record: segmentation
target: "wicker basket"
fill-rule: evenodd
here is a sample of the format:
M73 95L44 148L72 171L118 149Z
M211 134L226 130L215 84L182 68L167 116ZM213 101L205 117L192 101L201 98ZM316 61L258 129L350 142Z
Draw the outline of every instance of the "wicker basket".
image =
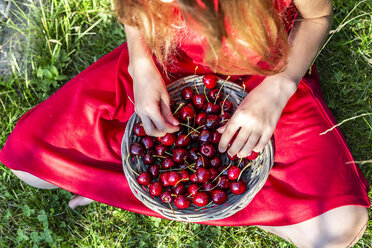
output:
M230 192L228 194L228 199L226 203L221 205L210 204L202 208L196 206L192 204L186 209L179 210L172 204L172 210L168 204L162 203L158 197L154 197L150 195L147 188L139 184L136 180L136 175L133 171L140 173L144 171L146 167L140 159L134 159L129 153L129 147L133 142L137 142L141 139L133 134L133 125L141 120L135 112L128 122L122 142L121 153L122 151L123 168L131 190L136 197L145 205L152 210L169 219L190 222L200 222L227 218L246 207L257 193L263 186L266 181L274 162L274 155L273 142L269 141L264 150L260 154L252 163L250 167L244 171L242 177L247 183L247 189L245 193L241 195L235 195ZM204 86L202 80L202 76L189 76L168 85L168 91L171 98L175 103L180 103L182 100L180 93L184 87L190 86L198 88L199 92L203 92ZM246 95L246 93L241 86L227 81L222 89L224 96L228 95L228 99L234 106L234 110L239 105ZM228 163L228 159L226 155L221 158L222 162ZM218 85L222 85L225 80L219 79Z

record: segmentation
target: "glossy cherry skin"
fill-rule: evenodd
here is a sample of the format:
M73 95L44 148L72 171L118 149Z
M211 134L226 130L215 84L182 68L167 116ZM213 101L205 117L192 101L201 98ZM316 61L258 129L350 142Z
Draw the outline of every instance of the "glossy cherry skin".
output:
M154 137L146 136L144 136L141 141L142 143L145 147L147 149L153 148L155 145L155 141Z
M252 151L251 152L246 158L250 160L254 160L258 157L259 153Z
M212 138L211 143L214 144L219 144L222 134L217 131L214 131L212 135Z
M160 182L154 182L149 185L149 191L152 196L159 196L162 192L163 188Z
M187 191L185 185L183 183L179 183L174 186L172 188L173 193L177 195L181 194L185 194Z
M174 148L172 151L173 158L174 162L178 163L182 163L183 162L189 158L189 154L188 151L182 148Z
M221 166L221 161L220 157L212 157L214 158L210 159L210 163L212 167L217 168L220 166Z
M200 155L195 162L195 169L204 168L209 168L210 164L210 161L205 157L201 155Z
M160 194L159 198L160 196L160 200L164 203L170 203L174 200L173 199L172 195L170 191L164 191Z
M208 182L206 183L204 183L203 186L204 190L208 191L208 192L214 189L216 185L214 183Z
M158 137L157 139L163 144L166 146L170 146L174 144L176 140L176 135L172 133L167 133L166 135L162 137Z
M219 118L217 115L211 114L212 115L207 115L205 125L207 128L212 129L218 126Z
M184 182L188 181L190 176L189 175L188 171L186 170L180 170L182 171L178 171L178 174L181 176L181 180L186 181Z
M193 183L199 183L198 178L195 173L193 174L191 174L190 177L190 182Z
M246 183L242 180L238 181L235 181L230 183L230 189L232 193L238 195L243 194L246 190Z
M129 150L131 155L138 156L142 156L145 150L144 146L141 143L135 142L130 146L130 149Z
M169 182L168 181L168 172L164 172L160 174L160 180L163 186L165 187L170 186Z
M177 138L175 144L178 147L185 147L189 145L191 141L191 138L188 136L184 134L180 134Z
M163 159L161 164L163 169L167 169L171 168L175 166L175 163L171 157L167 157Z
M159 175L160 167L161 166L157 165L153 164L154 165L150 165L148 168L148 171L151 175L153 177L157 177Z
M224 175L220 176L217 180L217 187L221 189L229 189L230 187L230 182L227 176Z
M199 192L194 196L193 203L196 205L200 207L202 207L208 204L209 198L208 193L204 192Z
M181 179L181 177L178 173L174 171L170 171L169 173L168 171L168 175L167 180L169 184L169 185L173 186L177 184Z
M191 184L187 189L188 194L193 197L194 196L195 196L198 191L199 187L197 184Z
M211 178L211 172L207 169L203 168L199 168L198 170L197 168L196 175L197 177L199 182L201 183L205 183L209 181Z
M219 90L219 88L213 88L215 89L211 89L208 94L208 97L214 101L216 100L217 97L217 100L221 100L222 98L222 91Z
M210 168L209 170L211 173L211 179L213 180L217 177L219 173L218 173L217 169L213 168Z
M142 185L149 185L151 181L151 176L149 172L142 172L137 178L137 182Z
M153 164L155 161L155 156L154 158L155 152L152 150L147 150L144 154L142 158L142 159L144 163L145 164L150 165L148 164Z
M219 116L219 119L220 125L225 125L227 122L231 117L231 115L229 113L225 112Z
M201 112L197 114L195 118L195 122L199 125L200 125L200 126L205 124L206 120L206 114L205 112Z
M217 104L212 103L214 102L208 102L203 106L203 110L208 114L220 114L220 110L221 110L220 106Z
M133 133L137 136L141 137L146 136L145 130L142 123L139 122L135 124L133 128Z
M227 152L227 156L230 160L234 161L237 160L237 155L236 154L232 156L228 153Z
M191 87L184 87L186 88L182 89L181 94L182 98L187 101L192 100L192 98L194 94L194 93Z
M211 192L212 200L215 204L220 205L226 202L227 200L227 196L226 192L220 189L216 189Z
M193 103L196 108L201 109L202 109L204 104L205 104L206 100L205 96L203 95L194 95L192 101L193 99Z
M168 148L166 148L168 147L162 144L159 144L155 146L155 150L156 154L160 156L164 156L166 151L167 151Z
M221 108L223 111L224 112L231 112L233 110L233 106L231 102L227 100L223 101L221 101Z
M207 129L202 129L199 134L198 140L202 143L207 143L211 142L212 138L212 136L211 132Z
M206 144L202 146L200 150L202 154L208 157L213 157L215 154L215 149L213 145L209 144Z
M190 121L194 119L195 115L195 111L189 106L185 106L180 109L180 118L184 121Z
M196 147L192 147L194 148L191 148L189 152L190 154L190 158L192 161L196 161L198 157L198 155L199 149Z
M212 89L216 87L217 83L218 80L216 76L212 74L208 74L204 76L202 80L204 84L207 89Z
M228 170L228 174L227 175L229 179L233 181L238 179L239 176L241 172L241 169L239 167L235 166L231 166Z
M198 140L199 134L197 131L191 131L189 136L190 136L192 140Z
M175 206L179 209L184 209L190 206L191 202L185 195L179 195L175 198L174 202Z

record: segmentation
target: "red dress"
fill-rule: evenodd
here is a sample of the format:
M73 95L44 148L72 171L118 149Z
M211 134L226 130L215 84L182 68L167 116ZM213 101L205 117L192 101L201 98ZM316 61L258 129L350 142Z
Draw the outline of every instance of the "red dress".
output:
M120 150L122 137L128 120L135 110L129 98L133 99L132 80L128 72L128 46L125 43L96 62L65 85L54 94L22 116L0 152L0 161L11 169L26 171L59 187L94 200L130 211L153 216L162 217L145 206L131 193L122 169ZM307 220L334 208L346 205L355 205L369 207L368 184L352 157L339 128L320 136L319 134L337 124L322 98L317 71L313 68L311 75L305 75L294 94L284 109L274 133L275 143L275 163L263 188L245 209L224 220L203 222L203 224L222 225L267 225L276 226L294 224ZM196 64L192 54L198 54L199 46L183 46L185 54L170 75L174 80L194 73ZM263 76L246 76L235 80L245 80L247 89L251 90L263 80ZM199 64L198 75L210 72L208 68ZM288 1L281 0L280 8L288 8Z

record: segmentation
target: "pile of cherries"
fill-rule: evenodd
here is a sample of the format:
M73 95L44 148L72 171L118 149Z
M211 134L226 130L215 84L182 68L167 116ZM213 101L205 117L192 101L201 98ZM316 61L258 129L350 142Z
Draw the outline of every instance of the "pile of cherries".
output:
M235 156L220 153L217 149L221 136L217 129L226 124L233 113L234 106L221 91L222 86L217 88L217 76L208 73L202 79L205 87L202 93L195 87L186 87L182 89L181 94L183 101L177 107L173 106L173 115L180 123L180 130L176 133L168 133L164 136L156 138L146 135L143 125L139 122L134 125L133 134L140 137L140 141L132 143L130 147L130 154L142 160L146 169L139 175L136 171L137 182L147 188L150 195L157 197L164 203L170 204L172 201L178 209L188 208L192 203L199 207L203 207L212 202L217 205L224 204L228 198L228 192L238 195L243 194L246 190L246 183L242 178L243 171L247 169L258 154L253 151L247 158L239 159Z

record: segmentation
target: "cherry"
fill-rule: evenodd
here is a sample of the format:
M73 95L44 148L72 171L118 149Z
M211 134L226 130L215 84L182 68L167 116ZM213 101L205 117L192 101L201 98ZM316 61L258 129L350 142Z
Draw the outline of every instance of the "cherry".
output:
M170 186L169 182L168 181L168 172L163 172L165 173L160 174L160 180L162 184L164 187L169 186Z
M212 200L215 204L220 205L226 202L227 200L227 195L225 191L218 189L216 189L211 192Z
M234 155L233 156L228 153L227 152L227 156L230 160L235 161L237 159L237 155L236 154Z
M183 99L187 101L191 100L194 94L194 93L191 87L186 87L181 91L181 95Z
M155 165L150 165L148 168L148 172L150 173L152 177L155 177L159 175L160 167L161 166L157 165L153 164Z
M188 159L189 155L188 151L184 150L186 149L180 148L175 148L172 150L173 158L174 162L179 163L183 162L183 161Z
M149 185L151 181L151 177L150 173L146 172L142 172L137 178L137 182L142 185Z
M239 176L241 172L241 169L239 167L235 166L231 166L228 170L228 174L227 174L229 179L233 181L238 179Z
M155 160L154 156L155 154L155 152L153 150L147 150L144 154L142 159L143 159L144 164L148 164L146 165L153 164Z
M203 184L203 186L204 190L208 191L208 192L212 190L215 186L214 184L210 182L207 182Z
M246 158L250 160L254 160L258 157L259 153L252 151L251 152Z
M186 192L186 188L184 184L182 183L178 183L178 184L172 187L172 189L173 193L177 195L181 194L185 194Z
M142 156L145 150L144 146L141 143L135 142L130 146L130 154L136 156Z
M221 125L225 125L227 121L231 118L231 115L229 113L225 112L224 113L220 115L220 123Z
M194 148L191 148L189 152L190 154L190 158L192 161L196 161L198 157L198 153L199 151L197 147L192 147Z
M175 145L178 147L185 147L189 145L191 141L191 138L188 136L184 134L180 134L177 138L175 142Z
M211 168L209 169L211 173L211 179L213 180L218 176L218 172L215 168Z
M195 169L204 168L208 168L210 164L209 160L207 159L201 155L197 158L197 159L195 163Z
M195 183L199 183L198 178L195 173L193 174L191 174L190 177L190 182Z
M197 184L192 184L187 188L188 194L192 197L194 197L198 191L199 187Z
M191 131L190 134L191 139L194 140L198 140L199 134L197 131Z
M231 112L233 110L233 106L231 102L227 100L221 102L221 107L224 113L225 112Z
M212 157L214 158L210 159L210 163L212 167L217 168L221 165L221 161L220 157Z
M215 128L218 124L219 119L217 115L210 114L212 115L208 115L206 118L205 126L210 129L211 129Z
M222 92L217 88L213 88L215 89L211 89L208 94L208 97L213 100L216 100L217 97L217 100L220 99L222 99Z
M212 140L212 136L210 131L208 129L204 129L199 133L199 137L198 140L203 143L208 143Z
M196 108L201 109L202 109L204 104L205 104L206 100L205 96L203 95L194 95L192 101L193 99L193 103Z
M181 180L186 181L188 181L190 176L189 175L189 174L187 170L182 170L177 173L181 176Z
M160 182L155 182L150 184L149 185L149 191L152 196L159 196L161 193L163 189L163 188Z
M180 109L180 118L185 121L191 120L194 119L195 115L195 111L189 106L185 106Z
M208 193L204 192L199 192L194 196L193 203L196 205L200 207L202 207L208 204L209 198Z
M208 74L204 76L202 80L204 84L207 89L212 89L216 87L217 83L218 80L216 76L212 74Z
M217 180L217 187L221 189L229 189L230 185L230 181L229 181L227 176L221 175L223 176L220 176Z
M184 195L179 195L175 198L174 202L175 206L179 209L184 209L190 206L191 203L189 199Z
M206 121L206 114L205 112L201 112L197 114L195 118L195 122L199 125L204 125Z
M164 203L171 203L173 199L172 195L170 191L163 191L160 195L160 197L159 195L161 201Z
M142 123L140 122L139 122L135 124L133 128L133 132L136 136L143 137L141 136L146 136L146 133Z
M167 151L167 146L166 146L162 144L159 144L155 146L155 150L156 154L160 156L164 156L166 151Z
M230 189L232 193L238 195L243 194L246 190L246 183L242 180L238 181L235 181L230 183Z
M161 164L163 169L168 169L175 166L175 163L171 157L167 157L163 159Z
M201 148L200 150L202 154L208 157L213 157L215 154L215 147L214 149L213 145L209 144L204 144Z
M169 185L173 186L177 184L180 179L181 181L181 177L177 172L173 171L169 171L171 172L168 172L168 175L167 180L169 184Z
M214 102L208 102L203 106L203 110L208 114L219 114L221 109L219 105L217 104L212 103Z
M214 144L218 144L220 141L222 134L217 131L214 131L212 135L212 138L211 143Z
M147 149L153 148L155 144L155 140L154 137L146 136L144 136L141 141L142 143L145 147Z
M207 169L203 168L199 168L198 170L197 168L196 175L197 177L199 182L201 183L205 183L209 181L211 178L211 172Z
M176 135L172 133L167 133L166 135L162 137L158 137L157 139L163 144L167 146L170 146L174 144L176 140Z

